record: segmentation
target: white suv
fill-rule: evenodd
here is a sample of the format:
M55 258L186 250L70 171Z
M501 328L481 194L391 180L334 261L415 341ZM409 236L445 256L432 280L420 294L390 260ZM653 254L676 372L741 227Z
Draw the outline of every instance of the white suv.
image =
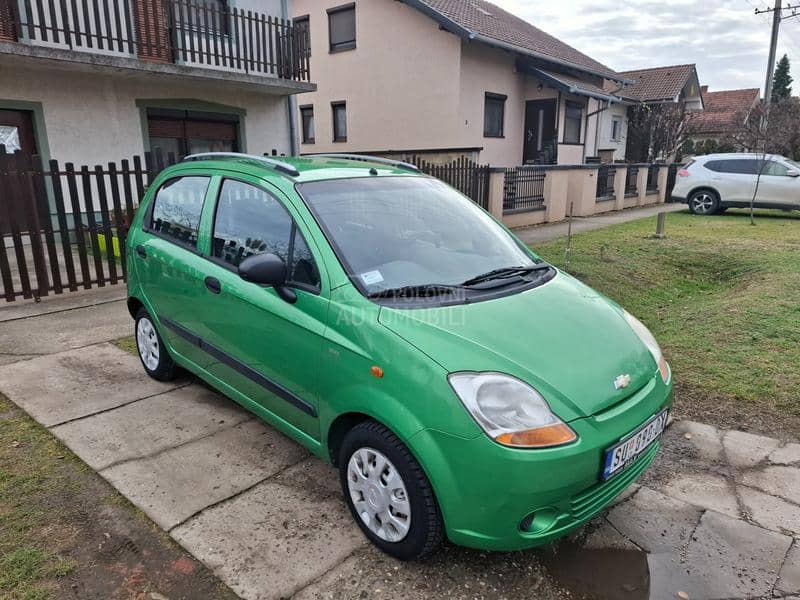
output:
M760 208L800 209L800 164L782 156L744 153L699 155L678 171L672 195L673 201L687 203L692 213L703 215L719 213L730 207L749 207L755 191L757 177L760 169L761 176L754 205Z

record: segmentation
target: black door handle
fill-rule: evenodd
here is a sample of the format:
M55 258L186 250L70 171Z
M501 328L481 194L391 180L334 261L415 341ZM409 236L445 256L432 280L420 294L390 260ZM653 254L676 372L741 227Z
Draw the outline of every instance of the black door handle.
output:
M144 259L147 257L147 253L145 247L142 245L137 245L135 249L138 256Z
M219 294L221 291L221 285L220 281L216 278L210 276L205 278L204 282L206 287L214 294Z

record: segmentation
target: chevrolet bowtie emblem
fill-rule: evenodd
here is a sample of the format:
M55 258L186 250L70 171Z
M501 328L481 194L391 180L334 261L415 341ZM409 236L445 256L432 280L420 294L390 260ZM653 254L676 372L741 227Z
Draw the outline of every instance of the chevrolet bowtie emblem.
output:
M627 388L630 384L631 380L631 376L628 374L623 374L616 377L614 381L614 386L616 390Z

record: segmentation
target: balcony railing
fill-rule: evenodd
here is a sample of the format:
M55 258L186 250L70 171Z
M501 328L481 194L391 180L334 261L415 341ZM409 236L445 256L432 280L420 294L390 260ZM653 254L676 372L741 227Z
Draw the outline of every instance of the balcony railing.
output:
M47 0L10 0L12 25L10 29L15 40L39 45L104 54L131 57L157 62L172 63L257 74L300 81L310 81L309 54L310 43L308 27L294 27L290 21L255 11L245 10L206 0Z

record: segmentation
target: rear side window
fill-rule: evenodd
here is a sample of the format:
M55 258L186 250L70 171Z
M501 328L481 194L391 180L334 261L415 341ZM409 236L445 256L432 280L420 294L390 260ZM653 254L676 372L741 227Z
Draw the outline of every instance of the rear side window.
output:
M755 159L729 159L725 160L719 160L709 161L705 166L712 171L724 173L757 175L762 164L762 161Z
M209 182L209 177L200 177L192 176L172 179L163 184L158 191L154 200L150 227L152 231L179 243L196 248L201 215L204 201Z
M289 283L316 289L319 287L319 274L313 257L302 235L291 216L277 199L263 189L235 180L224 180L216 209L212 252L214 257L235 268L248 256L265 253L272 253L283 259L287 266Z

